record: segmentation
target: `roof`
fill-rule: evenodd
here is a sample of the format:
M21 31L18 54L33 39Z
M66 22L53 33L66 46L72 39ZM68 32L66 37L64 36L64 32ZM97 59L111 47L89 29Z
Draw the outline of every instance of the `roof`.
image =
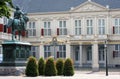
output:
M69 11L71 7L76 7L85 2L89 0L12 0L14 5L16 5L20 6L21 9L25 12L29 13L44 12L54 12L65 11ZM91 1L101 5L104 6L109 5L109 8L112 9L116 9L120 8L120 0L91 0Z

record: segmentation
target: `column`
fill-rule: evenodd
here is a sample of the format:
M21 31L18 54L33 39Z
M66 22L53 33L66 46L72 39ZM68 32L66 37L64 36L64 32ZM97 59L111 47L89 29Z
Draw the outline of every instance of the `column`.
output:
M98 60L99 59L98 56L98 46L97 42L95 42L92 47L92 70L95 71L99 71L99 67Z
M39 48L40 57L43 57L44 59L44 45L42 44L39 46L40 50Z
M70 53L71 53L70 48L70 44L68 42L66 45L66 58L71 58Z
M82 66L82 45L79 46L80 58L80 64L79 62L81 68Z

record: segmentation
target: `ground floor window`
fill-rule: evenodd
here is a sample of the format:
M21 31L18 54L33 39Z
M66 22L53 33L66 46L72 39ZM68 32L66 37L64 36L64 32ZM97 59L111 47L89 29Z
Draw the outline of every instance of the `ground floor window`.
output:
M92 49L90 45L87 49L87 61L91 61L92 59Z
M57 58L66 58L66 46L64 45L59 45L58 48L59 51L57 51Z
M105 57L104 50L104 46L102 45L100 46L99 47L99 61L104 61Z
M50 45L45 45L44 48L44 58L49 58L47 57L51 56Z
M35 58L36 57L36 53L38 53L38 46L32 46L31 49L32 54Z
M115 58L120 57L120 44L116 44L115 46L115 50L113 52L113 57Z

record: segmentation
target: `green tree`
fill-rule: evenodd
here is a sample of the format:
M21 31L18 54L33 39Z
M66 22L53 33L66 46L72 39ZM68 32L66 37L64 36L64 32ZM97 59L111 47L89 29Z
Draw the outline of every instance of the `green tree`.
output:
M42 58L44 57L41 57L38 62L38 67L39 75L44 75L45 63L44 59Z
M51 57L47 59L45 66L45 76L56 76L57 74L56 65L55 67L54 59Z
M4 16L9 18L11 10L11 8L13 8L12 0L0 0L0 17Z
M39 72L38 74L38 67L36 58L31 56L31 58L30 56L26 67L25 73L27 75L25 76L29 76L33 77L38 76Z
M59 58L56 62L57 74L58 75L63 75L63 71L64 63L63 59Z
M65 61L64 65L63 74L65 76L73 76L74 74L74 69L72 61L70 58L67 58Z

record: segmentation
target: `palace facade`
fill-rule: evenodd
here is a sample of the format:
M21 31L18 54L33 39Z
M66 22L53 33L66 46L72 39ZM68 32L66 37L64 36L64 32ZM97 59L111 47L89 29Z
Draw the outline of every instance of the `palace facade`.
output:
M107 54L108 66L111 67L120 67L120 5L119 7L111 7L111 5L107 5L103 5L99 3L100 0L96 0L97 2L90 0L84 0L86 1L81 0L81 3L73 6L69 7L69 9L61 6L62 9L58 8L59 4L51 10L51 7L48 11L46 7L38 7L36 3L35 7L36 6L41 9L29 9L28 14L29 19L30 19L27 26L27 31L25 37L22 38L23 41L27 41L31 43L33 45L31 49L32 51L32 55L39 59L40 57L47 58L52 55L55 59L60 58L72 58L74 63L75 68L76 67L90 67L94 70L97 70L102 67L105 67L106 63L106 52ZM0 27L0 38L1 44L3 40L11 39L10 29L7 29ZM5 20L1 19L1 24L2 22L5 26ZM45 3L48 4L48 9L49 9L49 3ZM28 6L33 6L32 3ZM63 6L65 6L65 3L63 3ZM102 2L104 3L106 1L105 0ZM112 4L112 5L116 5L117 6L116 4ZM40 0L41 2L42 4L42 0ZM63 2L66 0L62 0ZM44 8L43 12L42 8ZM67 4L66 7L68 7Z

